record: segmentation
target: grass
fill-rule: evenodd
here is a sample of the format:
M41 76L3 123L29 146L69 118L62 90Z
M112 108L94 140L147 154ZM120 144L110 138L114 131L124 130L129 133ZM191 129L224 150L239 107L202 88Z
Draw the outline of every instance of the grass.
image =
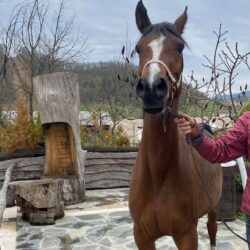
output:
M238 219L245 222L246 220L246 215L241 212L237 212L237 219Z

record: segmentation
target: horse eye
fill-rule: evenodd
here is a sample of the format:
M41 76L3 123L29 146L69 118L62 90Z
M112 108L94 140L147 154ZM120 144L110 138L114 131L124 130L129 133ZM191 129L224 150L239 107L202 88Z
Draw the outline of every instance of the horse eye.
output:
M135 49L136 53L140 54L140 50L138 46L136 46Z
M180 53L182 53L184 49L184 45L182 44L183 45L179 45L176 50Z

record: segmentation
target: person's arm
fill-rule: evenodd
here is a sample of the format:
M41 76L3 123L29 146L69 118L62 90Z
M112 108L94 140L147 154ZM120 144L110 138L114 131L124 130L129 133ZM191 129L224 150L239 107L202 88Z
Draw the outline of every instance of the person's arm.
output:
M185 116L177 121L181 132L183 135L191 134L192 143L195 148L204 158L213 163L221 163L236 159L241 156L247 155L247 144L248 130L247 125L250 121L250 113L247 112L239 118L233 128L229 129L225 134L218 137L214 139L206 135L203 130L201 125L196 123L191 117Z

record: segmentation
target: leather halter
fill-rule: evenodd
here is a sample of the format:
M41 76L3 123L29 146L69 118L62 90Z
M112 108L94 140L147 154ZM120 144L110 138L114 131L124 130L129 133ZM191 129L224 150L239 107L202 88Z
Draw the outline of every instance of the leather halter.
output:
M162 65L166 71L168 76L170 79L173 85L174 90L172 94L172 100L173 102L173 96L177 88L179 88L180 85L182 80L182 71L181 73L178 80L174 77L171 71L167 65L161 60L157 59L152 59L148 61L147 61L143 67L143 70L149 65L153 63L156 63ZM164 132L166 133L166 125L168 117L171 116L177 118L181 117L182 116L177 113L175 113L171 110L172 106L172 102L171 103L170 105L164 107L162 111L162 123Z
M171 71L167 65L161 60L157 59L152 59L148 61L147 61L143 67L143 70L149 65L153 63L156 63L162 65L166 71L170 79L176 88L178 88L180 85L182 78L182 73L181 73L179 78L177 82L177 80L173 75Z

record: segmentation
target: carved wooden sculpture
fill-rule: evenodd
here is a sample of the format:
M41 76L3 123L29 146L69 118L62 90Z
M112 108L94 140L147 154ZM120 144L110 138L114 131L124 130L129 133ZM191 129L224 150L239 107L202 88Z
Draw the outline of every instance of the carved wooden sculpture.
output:
M34 78L34 82L35 94L37 102L37 107L41 117L42 126L44 130L45 138L46 155L45 168L45 177L62 178L64 179L63 189L64 193L64 200L66 204L72 204L81 202L85 199L84 180L84 163L85 155L81 148L80 140L79 119L79 109L80 103L78 82L77 75L72 73L54 73L52 74L46 74Z

